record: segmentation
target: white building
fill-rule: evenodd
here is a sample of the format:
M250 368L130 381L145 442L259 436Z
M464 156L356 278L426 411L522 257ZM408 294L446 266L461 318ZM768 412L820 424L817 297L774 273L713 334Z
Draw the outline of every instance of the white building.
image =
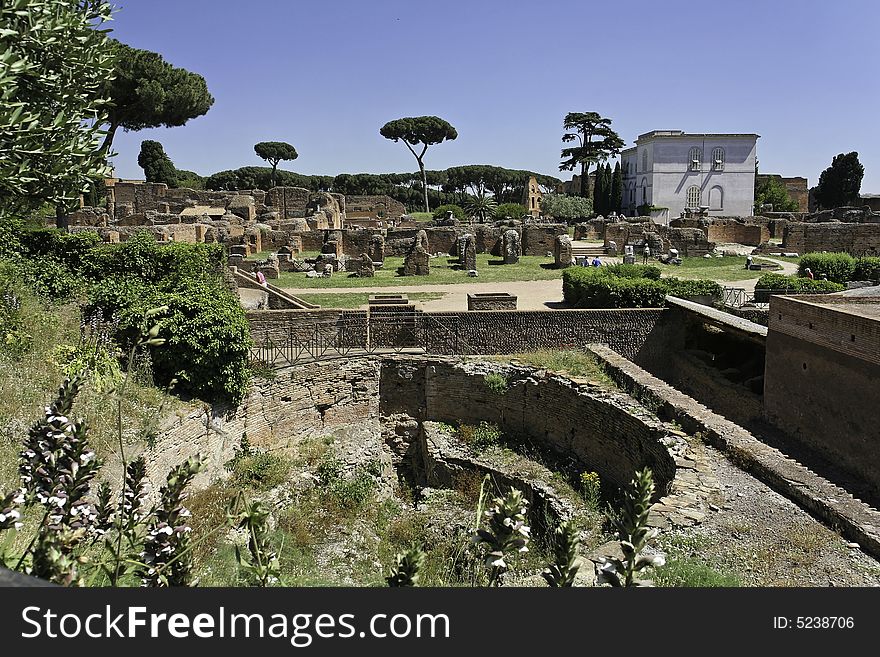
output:
M647 204L656 208L666 208L665 215L672 218L678 217L687 208L702 211L715 216L753 216L757 134L691 134L676 130L657 130L640 135L633 146L621 152L621 165L623 172L623 212L629 216L636 216L638 206Z

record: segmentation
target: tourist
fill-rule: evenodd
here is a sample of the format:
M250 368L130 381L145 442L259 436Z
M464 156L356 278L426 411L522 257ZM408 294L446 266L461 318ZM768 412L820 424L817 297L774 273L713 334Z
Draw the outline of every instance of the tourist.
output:
M265 276L262 271L258 270L255 272L255 276L259 284L263 286L268 286L267 280Z
M643 262L644 264L648 264L648 260L651 254L651 250L648 244L646 244L643 251Z
M593 260L592 261L592 266L595 267L600 267L602 263L601 262L598 256L595 256Z
M746 269L750 269L752 264L752 259L753 261L752 255L748 255L746 259L745 268Z
M805 271L805 276L809 278L810 280L814 280L814 275L810 268L806 268Z

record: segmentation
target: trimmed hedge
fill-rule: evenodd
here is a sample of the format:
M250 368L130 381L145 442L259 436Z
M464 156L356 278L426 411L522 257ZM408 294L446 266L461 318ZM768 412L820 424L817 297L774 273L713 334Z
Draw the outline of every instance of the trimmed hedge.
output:
M864 257L856 260L852 280L859 280L880 281L880 257Z
M563 289L565 301L572 306L583 308L628 308L661 307L665 304L666 287L661 282L646 278L621 278L607 271L610 267L600 268L569 268L563 274Z
M615 264L604 267L603 271L611 275L623 278L645 278L653 280L660 280L662 272L660 268L652 265L628 264Z
M810 268L816 280L820 279L823 274L827 276L828 280L837 283L844 283L853 279L856 259L847 253L834 252L836 253L812 253L802 256L799 262L798 275L802 277L806 276L806 269Z
M670 278L661 279L661 283L666 284L667 294L678 297L683 298L702 296L710 296L718 299L722 296L723 292L721 285L714 281L702 279L700 280L687 280L674 278Z
M771 273L767 273L760 277L756 284L755 291L755 301L761 303L767 303L771 294L821 294L835 292L845 289L844 285L833 281L813 280L808 278Z
M433 212L433 219L445 219L447 211L452 211L454 218L464 221L467 218L464 210L461 206L454 204L448 204L437 207Z

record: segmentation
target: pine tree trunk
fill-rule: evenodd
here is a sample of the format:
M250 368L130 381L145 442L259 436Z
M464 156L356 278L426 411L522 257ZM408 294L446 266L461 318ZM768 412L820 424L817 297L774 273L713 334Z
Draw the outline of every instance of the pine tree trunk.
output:
M118 123L111 123L104 140L100 148L105 154L109 155L111 146L117 130L119 126Z
M430 212L427 186L426 177L426 171L423 162L420 158L418 161L423 185L425 208L425 212Z

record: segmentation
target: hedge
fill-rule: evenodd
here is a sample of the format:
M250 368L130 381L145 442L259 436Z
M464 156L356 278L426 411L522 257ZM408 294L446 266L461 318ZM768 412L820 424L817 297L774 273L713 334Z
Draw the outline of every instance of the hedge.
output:
M570 305L582 308L628 308L661 307L665 304L666 286L660 282L647 278L621 278L607 271L610 267L601 268L568 268L563 274L563 290L565 301Z
M856 260L853 276L852 280L857 280L880 281L880 257L864 257Z
M622 278L645 278L655 280L660 280L662 272L660 268L652 265L626 264L615 264L604 267L603 271L614 276Z
M830 281L814 280L808 278L771 273L767 273L760 277L756 284L755 291L755 301L761 303L767 303L771 294L821 294L835 292L845 289L843 284Z
M802 277L806 276L806 268L810 269L817 280L824 274L831 282L844 283L853 279L856 259L847 253L834 252L836 253L812 253L802 256L799 262L798 274Z
M454 218L463 221L467 218L464 210L461 206L454 204L448 204L440 206L433 211L433 219L445 219L447 211L452 211Z
M716 281L702 279L700 280L688 280L673 278L667 278L660 281L666 286L667 294L677 297L684 298L699 296L709 296L720 299L723 294L723 289Z

